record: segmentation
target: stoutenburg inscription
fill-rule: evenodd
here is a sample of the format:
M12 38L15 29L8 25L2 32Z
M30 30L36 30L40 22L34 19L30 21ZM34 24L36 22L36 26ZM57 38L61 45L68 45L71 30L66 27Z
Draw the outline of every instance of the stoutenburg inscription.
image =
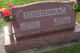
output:
M66 14L66 10L67 11L65 7L60 7L56 8L48 9L41 10L37 10L33 11L23 12L24 18L24 19L31 18L35 18L42 17L55 15Z
M33 36L33 35L46 33L58 31L68 29L73 29L75 25L75 18L74 11L70 3L66 3L52 2L42 2L40 3L36 3L22 7L18 7L13 9L12 11L13 11L14 20L13 25L16 37L18 38L22 37L26 37Z

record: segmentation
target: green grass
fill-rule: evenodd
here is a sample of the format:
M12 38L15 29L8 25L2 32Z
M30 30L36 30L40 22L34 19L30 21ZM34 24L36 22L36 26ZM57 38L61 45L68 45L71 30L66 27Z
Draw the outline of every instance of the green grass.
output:
M0 21L0 27L4 26L6 23L2 18Z
M50 51L49 51L43 53L80 53L80 44L75 45L71 46L58 49L54 49Z
M80 12L77 12L76 15L76 22L80 23Z
M11 3L15 5L20 5L29 3L41 1L45 1L43 0L0 0L0 5L6 6L4 5Z

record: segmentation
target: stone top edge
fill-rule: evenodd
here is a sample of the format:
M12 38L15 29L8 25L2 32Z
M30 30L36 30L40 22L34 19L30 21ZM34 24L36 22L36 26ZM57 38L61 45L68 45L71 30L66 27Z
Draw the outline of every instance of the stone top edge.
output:
M35 4L46 3L50 2L53 3L51 2L60 3L71 3L68 1L38 1L40 2L36 2L25 4L17 6L15 7L18 8L23 7Z

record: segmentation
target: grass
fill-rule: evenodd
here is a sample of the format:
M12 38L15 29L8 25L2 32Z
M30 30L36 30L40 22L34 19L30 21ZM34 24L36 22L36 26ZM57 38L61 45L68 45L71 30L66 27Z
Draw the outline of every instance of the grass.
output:
M2 18L0 21L0 27L3 27L6 23Z
M80 23L80 12L77 12L76 15L76 22Z
M80 44L75 45L71 46L58 49L54 49L50 51L49 51L43 53L80 53Z
M80 44L68 47L58 49L54 49L50 51L44 52L45 53L80 53L80 45L78 45ZM30 3L40 1L44 1L42 0L0 0L0 4L2 7L6 7L6 4L11 3L15 5L20 5ZM80 12L76 12L76 20L79 24L80 22ZM0 21L0 27L2 27L6 24L5 21L1 20Z
M35 2L42 1L44 0L0 0L0 5L1 5L5 6L6 4L11 3L15 5L20 5L30 3Z
M24 1L19 0L19 3L18 0L15 0L14 4L19 5L27 3L37 2L40 1L44 1L42 0L22 0ZM15 3L16 2L18 3Z

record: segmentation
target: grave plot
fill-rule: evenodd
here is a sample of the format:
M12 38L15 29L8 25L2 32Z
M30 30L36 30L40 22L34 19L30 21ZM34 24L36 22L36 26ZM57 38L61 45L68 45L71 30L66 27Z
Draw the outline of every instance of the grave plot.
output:
M75 13L72 7L72 4L70 3L54 2L43 2L39 3L36 3L27 5L22 7L18 7L13 9L12 10L13 13L12 13L14 20L13 19L14 34L16 35L10 36L10 39L11 43L7 45L5 44L6 51L9 53L10 53L26 49L32 49L37 48L37 49L46 47L49 48L46 46L50 46L51 47L56 45L57 44L68 42L74 40L72 39L76 39L80 37L80 29L79 31L80 27L80 26L76 25L75 24Z

